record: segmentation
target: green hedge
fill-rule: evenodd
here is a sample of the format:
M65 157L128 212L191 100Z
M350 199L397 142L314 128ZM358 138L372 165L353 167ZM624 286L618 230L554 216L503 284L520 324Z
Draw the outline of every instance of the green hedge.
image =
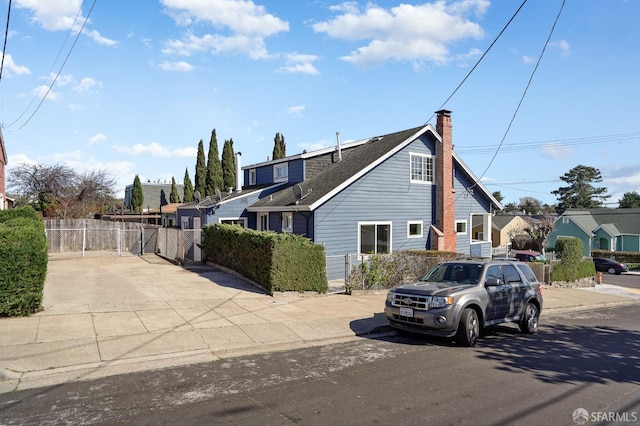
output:
M326 275L326 259L323 247L315 244L305 237L292 234L257 231L240 227L235 225L216 224L205 226L203 230L203 248L207 260L233 270L259 284L271 294L277 291L313 291L323 293L328 292L328 283Z
M597 257L610 258L615 260L619 262L630 264L636 264L640 263L640 252L628 252L603 250L593 250L591 254L592 257Z
M550 274L551 281L560 281L573 282L586 277L593 277L595 274L595 268L594 263L590 260L582 260L583 248L583 244L581 240L576 238L560 238L556 241L555 252L560 259L560 263L555 264Z
M0 211L0 316L27 316L41 308L48 261L47 245L43 221L31 207L6 210Z

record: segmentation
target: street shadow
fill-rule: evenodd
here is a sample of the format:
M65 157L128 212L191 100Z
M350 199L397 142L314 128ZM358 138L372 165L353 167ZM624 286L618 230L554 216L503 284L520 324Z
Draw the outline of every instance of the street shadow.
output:
M496 369L515 372L522 371L528 372L541 381L549 383L574 383L581 382L604 383L608 381L640 384L640 333L633 331L604 326L600 327L572 326L554 324L553 328L549 327L541 328L536 335L523 335L518 333L517 329L505 326L495 328L478 343L478 357L498 363Z

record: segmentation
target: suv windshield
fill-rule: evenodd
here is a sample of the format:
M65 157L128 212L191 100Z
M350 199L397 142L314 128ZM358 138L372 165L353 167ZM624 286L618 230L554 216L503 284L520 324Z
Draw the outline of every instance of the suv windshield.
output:
M481 274L483 265L479 263L474 263L466 262L464 263L445 263L437 265L420 278L419 281L424 281L440 283L459 284L477 284Z

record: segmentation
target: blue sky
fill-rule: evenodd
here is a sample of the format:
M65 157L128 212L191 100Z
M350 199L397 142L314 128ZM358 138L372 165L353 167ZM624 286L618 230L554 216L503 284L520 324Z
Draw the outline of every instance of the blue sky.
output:
M506 204L529 196L553 205L557 200L550 192L566 184L558 178L579 164L599 169L614 204L624 192L640 191L640 83L640 25L640 0L567 0L536 72L532 75L563 1L559 0L529 0L455 95L443 105L520 6L521 1L367 1L170 0L148 1L13 0L0 87L0 117L10 168L22 163L64 163L78 171L109 169L117 179L119 196L137 173L143 181L182 182L186 167L194 180L197 143L202 139L207 150L211 131L216 128L220 153L225 139L232 139L244 166L266 160L271 155L276 131L284 135L289 155L335 144L338 130L343 143L434 122L433 112L443 107L452 111L454 149L491 191L501 191ZM513 116L530 79L531 83L511 126ZM1 16L6 17L8 0L2 0Z

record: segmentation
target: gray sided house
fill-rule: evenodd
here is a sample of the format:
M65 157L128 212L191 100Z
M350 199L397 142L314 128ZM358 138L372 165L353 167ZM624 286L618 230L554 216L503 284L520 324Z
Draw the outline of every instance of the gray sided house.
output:
M564 212L556 221L548 242L548 247L553 248L558 238L566 237L579 238L583 243L584 256L590 256L592 250L602 250L636 252L640 252L640 209L636 208L612 209L601 208L584 210L580 209L571 209Z
M155 183L147 182L141 184L143 192L143 200L142 211L146 212L153 209L158 209L162 206L170 203L170 196L172 187L171 183ZM125 186L124 203L127 209L131 209L131 205L133 190L133 184ZM180 200L184 200L184 189L183 184L178 184L176 186Z
M287 182L283 187L247 206L248 224L256 223L256 229L301 234L326 248L329 280L333 274L344 274L344 256L348 254L362 258L372 253L390 253L397 250L428 249L452 251L475 257L491 258L491 213L503 208L452 149L450 111L439 111L436 129L428 125L363 140L335 147L316 156L308 154L244 168L246 180L258 182L271 176L276 182ZM481 224L480 239L472 239L471 226L476 217Z

